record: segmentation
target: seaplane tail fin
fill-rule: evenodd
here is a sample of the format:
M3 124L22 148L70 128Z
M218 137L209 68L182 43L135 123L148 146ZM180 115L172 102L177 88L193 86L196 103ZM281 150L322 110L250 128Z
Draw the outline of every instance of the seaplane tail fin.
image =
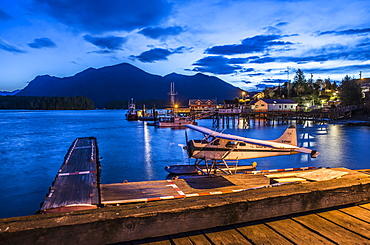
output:
M275 140L272 141L274 142L288 144L290 145L297 146L297 136L296 129L294 125L291 125L283 134L282 136Z

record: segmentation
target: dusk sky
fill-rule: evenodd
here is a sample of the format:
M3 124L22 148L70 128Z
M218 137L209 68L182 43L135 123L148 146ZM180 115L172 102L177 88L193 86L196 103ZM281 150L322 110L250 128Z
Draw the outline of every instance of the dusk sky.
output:
M301 69L308 79L313 73L313 79L328 78L339 81L346 75L358 78L361 70L363 77L370 77L370 0L272 0L268 1L248 0L177 0L76 0L0 0L0 91L10 91L23 88L38 75L49 75L61 77L71 76L90 67L97 68L126 62L153 74L164 75L174 72L187 75L193 75L199 72L209 75L213 75L243 89L254 90L269 85L277 85L276 80L289 78L293 79L296 70Z

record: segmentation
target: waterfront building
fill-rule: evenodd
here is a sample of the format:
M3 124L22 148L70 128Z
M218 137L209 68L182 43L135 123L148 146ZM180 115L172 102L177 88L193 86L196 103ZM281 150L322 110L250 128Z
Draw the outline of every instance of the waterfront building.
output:
M253 110L258 112L271 111L296 111L298 103L292 100L288 99L259 99L252 107Z
M199 111L206 111L213 110L217 108L218 108L217 100L215 99L190 99L189 102L189 106L190 110Z

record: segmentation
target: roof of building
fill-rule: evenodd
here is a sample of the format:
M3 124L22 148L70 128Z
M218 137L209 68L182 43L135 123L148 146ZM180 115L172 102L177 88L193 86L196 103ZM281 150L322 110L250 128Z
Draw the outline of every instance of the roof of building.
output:
M298 103L292 100L288 99L260 99L262 100L268 104L298 104Z
M189 105L195 104L199 101L201 101L202 104L206 104L209 100L210 102L211 100L212 104L217 104L217 100L215 99L190 99L189 101Z

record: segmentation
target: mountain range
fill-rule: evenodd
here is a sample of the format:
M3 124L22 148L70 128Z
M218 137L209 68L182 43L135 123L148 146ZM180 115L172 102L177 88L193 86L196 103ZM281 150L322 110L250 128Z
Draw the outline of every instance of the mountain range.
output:
M129 101L131 97L136 101L165 100L169 101L170 84L173 82L177 96L176 98L182 107L187 105L189 99L216 99L220 103L226 99L233 99L240 96L242 90L216 77L206 75L199 73L192 76L182 75L174 73L164 76L150 74L128 63L122 63L97 69L89 68L70 77L59 78L47 75L38 76L33 80L22 90L15 95L20 96L44 96L51 97L60 96L64 97L85 96L93 100L97 108L104 108L109 102L116 101Z

